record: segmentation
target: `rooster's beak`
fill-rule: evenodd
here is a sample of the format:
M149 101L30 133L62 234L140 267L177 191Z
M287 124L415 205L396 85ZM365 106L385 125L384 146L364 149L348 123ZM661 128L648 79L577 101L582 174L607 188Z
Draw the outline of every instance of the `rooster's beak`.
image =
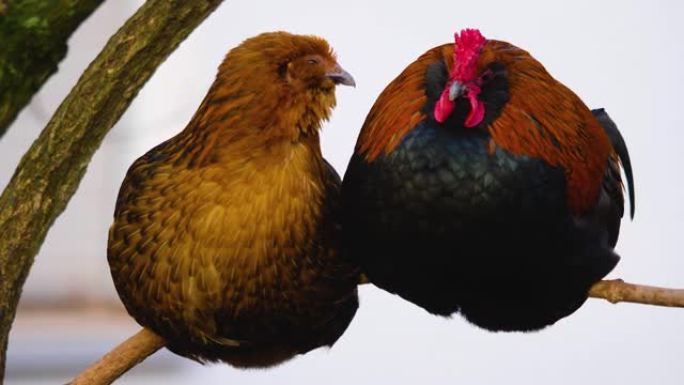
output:
M337 63L332 69L326 72L326 76L331 79L334 83L338 85L340 84L355 87L356 85L354 78Z
M462 95L465 89L464 84L458 81L453 81L450 87L449 88L449 101L453 101L457 98Z

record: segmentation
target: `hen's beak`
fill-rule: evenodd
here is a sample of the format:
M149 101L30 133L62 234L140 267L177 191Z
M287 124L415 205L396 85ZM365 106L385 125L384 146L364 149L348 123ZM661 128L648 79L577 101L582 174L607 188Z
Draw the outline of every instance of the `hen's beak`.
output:
M331 79L334 83L338 85L340 84L355 87L356 85L354 78L337 63L333 68L326 72L326 76Z

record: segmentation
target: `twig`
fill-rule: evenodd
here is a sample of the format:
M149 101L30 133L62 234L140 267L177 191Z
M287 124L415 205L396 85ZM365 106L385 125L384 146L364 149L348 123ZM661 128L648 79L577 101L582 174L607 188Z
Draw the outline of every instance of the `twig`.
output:
M132 368L154 353L165 345L165 341L160 336L145 328L140 331L116 347L104 356L98 361L82 372L69 384L72 385L103 385L110 384Z
M598 282L590 289L589 296L591 297L604 299L612 303L627 302L670 307L684 307L684 289L672 289L634 284L627 283L620 279L606 280Z
M71 385L108 385L150 355L165 345L164 340L148 329L144 329L110 352L75 378ZM671 289L625 283L622 279L600 281L590 289L589 296L595 298L605 299L613 303L626 302L673 307L684 307L684 289ZM362 279L362 284L368 281Z

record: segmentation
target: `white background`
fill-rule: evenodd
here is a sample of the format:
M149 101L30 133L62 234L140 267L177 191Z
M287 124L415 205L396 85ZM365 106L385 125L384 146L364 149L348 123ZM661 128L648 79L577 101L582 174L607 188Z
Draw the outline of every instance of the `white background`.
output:
M77 194L48 235L25 289L24 302L48 303L62 300L96 302L115 298L105 259L106 237L117 189L129 164L149 148L182 130L206 92L225 53L244 39L264 31L280 30L324 36L334 46L342 66L355 76L357 88L338 87L338 106L322 133L324 153L342 175L366 113L383 87L423 51L451 40L454 32L466 27L478 27L487 38L506 40L529 51L558 79L575 91L591 107L605 107L619 126L629 146L636 179L637 212L634 222L624 220L618 251L624 258L610 277L664 286L684 287L684 260L679 249L684 214L681 152L684 126L682 91L684 87L684 3L673 1L413 1L226 1L158 70L95 156ZM319 350L268 371L239 371L224 365L202 367L171 355L160 355L164 361L181 368L171 373L144 373L147 362L119 383L288 384L417 384L684 384L684 310L588 301L578 312L542 332L527 334L488 333L466 323L459 317L443 319L428 315L425 311L368 285L361 289L361 310L346 333L332 350ZM69 57L0 142L0 185L6 184L17 162L86 66L111 35L142 1L107 1L73 37ZM62 383L73 371L64 357L80 328L98 323L84 316L63 324L44 321L40 328L24 319L20 310L10 352L9 383ZM100 341L94 331L88 361L107 349L113 340ZM43 373L40 366L61 358L65 373ZM13 368L25 365L48 377L38 380L25 371L20 376ZM124 317L125 335L135 324Z

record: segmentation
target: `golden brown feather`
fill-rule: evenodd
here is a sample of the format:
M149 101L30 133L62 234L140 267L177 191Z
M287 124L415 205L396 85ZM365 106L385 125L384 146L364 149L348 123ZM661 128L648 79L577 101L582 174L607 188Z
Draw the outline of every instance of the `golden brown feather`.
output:
M335 84L353 84L353 79L340 68L325 39L274 32L249 39L228 53L208 94L183 132L149 151L132 165L121 187L109 239L108 258L116 288L129 313L140 323L164 337L173 352L202 361L222 360L239 367L270 366L320 346L332 345L346 329L358 306L356 287L359 272L338 257L338 211L339 177L321 156L318 130L335 105Z

